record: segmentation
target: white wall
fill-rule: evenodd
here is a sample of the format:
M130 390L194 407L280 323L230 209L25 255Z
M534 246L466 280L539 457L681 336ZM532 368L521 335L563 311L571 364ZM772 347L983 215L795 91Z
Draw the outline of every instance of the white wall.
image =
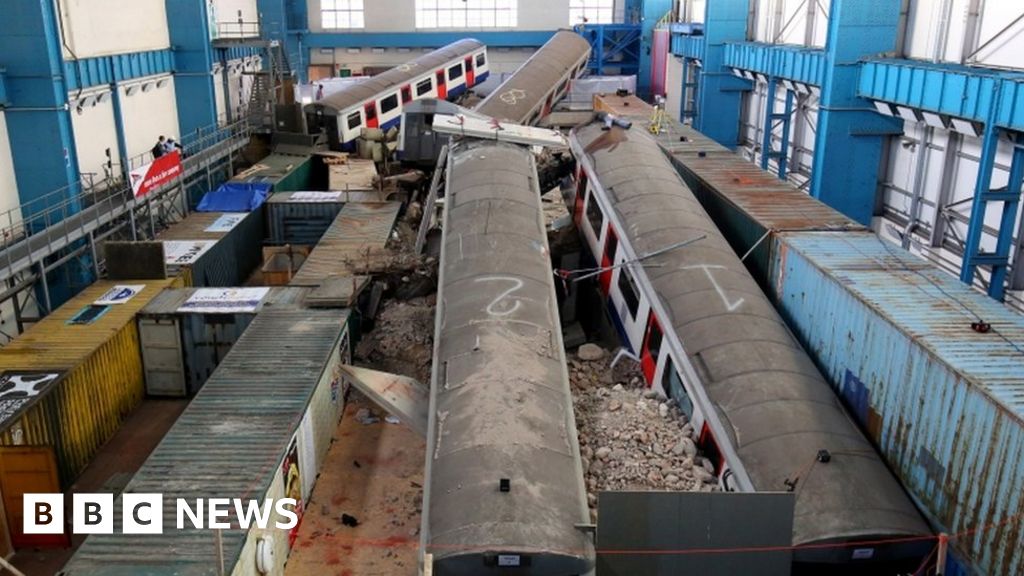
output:
M356 54L342 47L325 53L319 50L313 51L311 65L335 64L335 70L344 69L352 70L353 74L362 74L365 67L396 66L410 61L432 50L426 49L412 49L408 51L400 51L396 48L383 49L361 48ZM512 48L488 47L489 67L492 73L514 72L535 52L533 48Z
M169 74L118 85L122 98L122 115L126 134L127 155L130 160L149 151L161 135L178 139L178 119L173 78ZM144 83L152 84L149 91L136 90L132 96L127 96L127 89L131 86L139 86ZM165 80L163 87L156 87L156 81Z
M87 58L115 54L162 49L170 46L165 4L165 0L58 0L65 34L65 58Z
M682 97L681 89L683 77L683 71L682 58L674 56L670 54L667 61L666 80L666 112L674 119L679 120L680 116Z
M365 0L365 32L413 32L417 30L415 26L415 0ZM517 30L551 30L568 27L568 0L519 0ZM323 31L320 8L321 4L320 0L307 0L309 19L309 27L311 31ZM501 30L494 28L488 28L482 30Z
M824 46L827 33L827 21L826 12L815 2L805 2L801 0L761 0L756 5L756 15L751 37L755 41L805 45ZM813 10L813 19L808 11ZM827 6L831 3L826 2L822 5Z
M71 116L79 168L83 178L88 179L87 174L92 174L95 181L101 181L107 172L107 162L106 149L110 149L114 164L112 173L119 174L121 151L118 143L113 102L109 89L104 89L83 92L78 101L84 103L80 108L74 98L78 93L71 93ZM106 102L98 102L95 97L104 93Z
M4 111L0 108L0 230L8 230L12 224L16 225L20 217L15 218L16 214L9 216L8 211L16 208L20 205L14 168L5 115Z
M261 59L256 57L243 60L235 60L228 62L228 67L225 72L228 80L227 91L227 104L230 108L231 118L236 119L241 117L248 106L254 77L250 75L244 75L245 71L257 71L261 69Z

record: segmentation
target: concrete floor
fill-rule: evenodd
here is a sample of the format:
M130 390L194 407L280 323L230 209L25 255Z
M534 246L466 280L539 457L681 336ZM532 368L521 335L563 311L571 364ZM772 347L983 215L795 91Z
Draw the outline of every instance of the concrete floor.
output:
M425 449L425 440L404 425L385 423L382 412L354 392L337 431L302 521L297 539L286 566L286 576L413 576L416 572ZM381 420L374 424L363 425L355 417L359 408L371 408ZM357 527L342 525L342 513L353 516L360 522Z
M188 399L146 399L128 417L120 429L110 441L102 447L89 466L72 486L68 493L85 493L120 492L145 461L188 405ZM52 576L60 570L84 540L86 536L73 536L71 549L30 549L18 551L11 560L12 564L28 576Z

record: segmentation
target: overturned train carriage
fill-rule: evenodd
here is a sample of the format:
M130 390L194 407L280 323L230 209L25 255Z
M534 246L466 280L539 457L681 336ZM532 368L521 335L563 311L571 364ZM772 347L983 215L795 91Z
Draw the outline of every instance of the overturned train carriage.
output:
M433 574L440 576L476 576L508 573L553 576L585 575L593 568L593 543L579 525L589 523L573 410L533 158L528 151L503 143L460 144L449 160L445 218L431 394L422 539L426 562L432 557Z
M585 244L602 266L621 265L606 272L600 283L611 316L622 337L641 360L646 380L675 398L694 422L702 451L712 459L727 489L796 492L793 542L797 574L890 573L897 569L913 571L932 547L931 532L900 485L851 418L751 276L652 139L641 130L603 130L596 124L575 129L570 142L579 164L576 186L568 199Z
M585 71L591 50L589 42L574 32L562 30L555 33L553 37L527 60L515 73L506 80L476 107L476 111L496 119L521 124L534 124L542 117L550 113L552 106L566 94L573 79L578 77Z

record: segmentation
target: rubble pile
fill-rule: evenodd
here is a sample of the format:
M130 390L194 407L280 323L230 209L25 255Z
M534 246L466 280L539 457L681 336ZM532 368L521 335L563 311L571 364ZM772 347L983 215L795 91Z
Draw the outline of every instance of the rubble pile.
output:
M374 329L363 337L356 349L356 358L375 369L413 377L423 384L429 384L432 358L436 294L404 301L386 300L377 315Z
M594 515L599 491L632 490L711 491L717 489L717 480L712 463L701 455L695 443L695 432L675 402L646 387L638 365L628 358L621 359L614 369L610 368L611 356L595 344L585 344L567 360L589 505Z

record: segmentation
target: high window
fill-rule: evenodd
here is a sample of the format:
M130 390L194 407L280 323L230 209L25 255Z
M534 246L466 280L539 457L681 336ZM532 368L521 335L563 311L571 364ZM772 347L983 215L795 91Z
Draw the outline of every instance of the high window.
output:
M596 24L613 23L614 17L614 6L615 0L570 0L569 5L569 25L575 25L587 23Z
M511 28L517 25L517 0L416 0L416 28Z
M364 0L321 0L322 27L326 29L361 29L365 27L364 12Z

